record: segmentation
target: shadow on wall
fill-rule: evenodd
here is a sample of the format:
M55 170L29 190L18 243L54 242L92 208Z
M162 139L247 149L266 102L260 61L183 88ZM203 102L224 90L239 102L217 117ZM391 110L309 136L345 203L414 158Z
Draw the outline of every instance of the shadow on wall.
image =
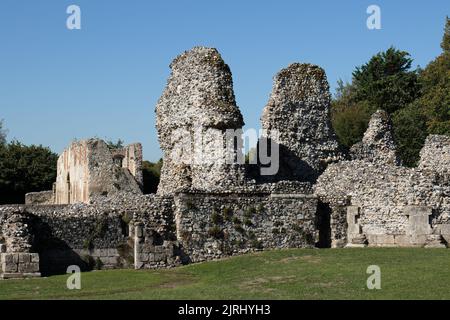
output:
M257 164L249 164L247 172L249 178L255 179L257 183L274 183L282 181L292 181L309 182L314 183L319 176L319 172L312 167L305 161L299 157L285 145L274 142L270 139L267 139L267 152L262 152L263 156L269 158L271 162L267 165L260 157L260 153L261 143L259 142L257 146ZM278 167L276 174L270 175L261 175L261 168L268 168L272 166L274 168ZM278 165L273 164L278 160ZM278 149L278 155L276 154Z
M32 251L39 253L39 257L40 271L42 276L46 276L62 274L66 274L68 266L75 265L80 267L81 271L89 271L93 270L95 262L90 256L82 257L76 252L70 248L68 244L60 239L57 238L52 234L50 226L35 215L32 222L34 237Z
M317 243L316 242L316 247L321 248L331 248L331 210L330 205L319 200L318 205L316 219L316 225L319 232L319 239Z
M143 181L143 194L156 194L157 190L160 179L162 165L163 163L161 158L158 162L143 161L142 165Z

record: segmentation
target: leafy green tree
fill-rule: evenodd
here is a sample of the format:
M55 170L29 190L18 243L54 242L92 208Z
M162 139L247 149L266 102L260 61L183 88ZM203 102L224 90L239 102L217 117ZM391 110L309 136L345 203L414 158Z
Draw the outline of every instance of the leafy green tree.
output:
M354 102L350 103L340 101L334 103L334 107L332 110L332 123L335 131L341 144L347 148L349 148L354 144L360 141L368 126L368 124L371 114L369 105L367 101Z
M405 166L412 167L416 165L419 159L420 152L427 136L427 129L425 117L418 103L414 102L406 107L395 112L392 118L394 131L394 135L397 145L398 153L401 157Z
M160 175L163 162L161 158L159 161L155 163L147 161L143 161L143 190L144 194L156 193L157 189L160 179Z
M372 57L368 63L356 68L353 74L353 85L355 88L355 101L361 101L366 100L371 107L371 111L375 111L381 108L389 113L392 113L404 107L416 99L420 94L420 84L418 80L418 75L416 70L411 70L412 59L410 57L409 53L391 47L387 51L379 53Z
M412 143L414 138L423 137L423 132L418 136L416 130L424 130L422 126L415 130L408 130L409 126L414 125L410 121L414 119L420 119L423 124L423 113L414 108L401 112L405 108L421 96L421 84L418 70L411 70L412 59L408 53L392 47L375 55L365 64L356 68L353 74L352 82L345 84L339 80L335 97L332 103L332 124L340 141L347 149L362 139L371 116L377 109L383 109L392 115L398 112L396 124L402 126L397 129L396 136L402 146L399 151L400 156L405 164L413 164L417 159L418 154L416 142ZM404 119L406 123L399 123L400 119Z
M51 190L56 177L57 160L58 156L49 149L41 146L26 146L19 142L13 141L12 143L0 145L0 203L23 203L25 194L29 192Z
M124 148L124 141L120 139L119 139L115 142L110 140L106 141L106 143L109 149L111 150Z
M6 142L6 130L4 128L4 124L3 120L0 120L0 145L4 145Z
M420 72L418 78L421 84L421 96L412 103L394 113L393 117L394 131L400 154L406 166L415 166L419 159L420 151L428 134L439 134L450 135L450 21L447 16L443 39L441 45L443 52L436 59L429 63L425 69Z
M449 53L450 51L450 20L448 16L446 18L446 24L444 28L444 35L441 44L441 48L442 48L444 52Z
M450 135L450 20L447 16L443 39L441 45L443 52L436 59L429 63L425 69L421 72L419 78L423 87L423 94L418 103L422 109L427 120L427 129L429 134L441 134Z

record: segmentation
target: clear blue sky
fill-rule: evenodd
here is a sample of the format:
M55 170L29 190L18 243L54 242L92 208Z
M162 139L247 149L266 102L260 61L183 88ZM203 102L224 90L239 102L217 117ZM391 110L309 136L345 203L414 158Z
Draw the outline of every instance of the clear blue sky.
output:
M167 80L171 60L180 53L197 45L217 47L233 73L235 94L246 123L246 127L259 128L259 118L271 90L273 76L277 71L293 62L310 62L324 67L333 91L338 79L351 80L351 73L355 66L365 63L374 54L391 46L410 52L416 64L424 66L440 53L440 44L446 15L450 15L450 0L411 1L401 0L390 1L360 0L324 1L257 1L229 0L225 1L203 0L199 1L77 0L45 0L39 1L1 0L0 8L0 119L4 119L9 132L8 139L15 138L27 144L43 144L58 153L75 138L81 139L94 136L113 139L121 138L128 142L141 141L144 147L144 158L156 161L161 155L156 135L154 108ZM66 26L66 8L71 4L80 5L82 14L82 30L68 30ZM366 9L371 3L381 6L382 30L368 30L366 26Z

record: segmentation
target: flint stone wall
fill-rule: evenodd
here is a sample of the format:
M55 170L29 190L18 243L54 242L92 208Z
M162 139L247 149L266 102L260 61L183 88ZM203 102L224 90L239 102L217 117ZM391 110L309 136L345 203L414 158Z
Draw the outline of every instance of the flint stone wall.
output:
M99 265L98 258L103 268L110 268L122 264L118 249L128 239L121 219L121 215L116 212L84 204L78 205L20 206L0 206L0 211L8 214L20 210L29 216L30 232L33 237L30 251L38 253L40 257L41 271L44 274L64 273L69 265L78 265L83 271L92 268L95 262ZM7 244L6 249L10 249Z
M352 160L362 160L379 163L383 163L391 165L400 165L400 161L396 153L397 148L392 133L392 123L389 114L383 110L378 110L372 115L367 129L363 137L362 141L352 146L350 153Z
M142 194L141 190L142 184L142 148L140 144L133 144L122 149L110 150L107 144L103 141L99 139L91 139L73 142L58 158L57 171L57 177L55 185L55 204L89 203L90 199L96 196L107 195L112 196L118 193L125 193Z
M172 195L181 189L190 188L207 191L216 190L224 190L238 183L244 176L245 172L243 168L234 162L234 158L239 151L229 139L226 132L227 129L240 129L244 124L243 119L235 100L231 71L216 49L201 47L196 47L178 56L170 65L171 73L165 89L156 106L156 125L159 141L164 154L160 183L158 187L158 195ZM227 147L231 144L232 148Z
M149 233L158 238L154 250L160 253L159 240L163 244L165 240L174 240L169 234L171 215L166 216L163 209L165 205L171 210L171 202L151 195L140 195L122 194L115 197L95 197L91 204L55 205L28 205L0 206L0 225L6 225L5 221L7 216L14 216L20 211L29 218L29 232L21 235L18 239L32 237L30 248L26 249L39 253L41 261L41 272L45 274L64 273L69 265L77 265L86 270L94 267L108 268L131 267L135 264L134 237L134 226L145 217L145 225ZM166 255L144 267L172 265L171 256ZM0 236L6 238L7 242L6 249L11 248L7 241L13 237L3 232ZM18 249L22 253L25 249Z
M322 171L326 168L327 164L338 160L343 157L335 134L331 126L330 107L330 98L329 87L324 69L314 65L294 63L282 70L275 76L273 88L270 98L263 111L261 119L263 129L267 130L267 136L279 145L280 159L280 171L276 179L307 181L314 182ZM277 130L280 135L274 135L273 130Z
M450 137L446 136L438 135L431 135L427 137L424 147L421 151L421 156L419 164L419 168L426 171L432 171L438 173L443 179L447 178L447 182L450 175Z
M177 238L190 262L197 262L257 250L275 248L312 247L316 241L318 235L315 224L315 217L317 202L316 198L310 195L300 194L293 194L241 193L237 194L203 193L183 193L175 196L175 215Z
M133 217L131 235L134 239L134 267L137 269L142 269L168 267L178 266L182 263L180 247L176 237L174 214L174 202L172 197L166 197L152 196L152 201L147 202L147 208L144 210L137 210Z
M27 193L25 196L25 204L36 204L47 205L54 204L55 199L54 198L54 191L44 191L42 192L37 192Z
M346 205L358 208L357 223L361 231L368 239L369 245L409 245L424 245L427 240L407 239L399 239L396 244L391 236L407 235L410 231L411 207L417 207L422 208L429 213L430 229L428 234L441 234L444 239L450 239L449 227L450 221L450 184L441 182L437 173L427 172L420 169L413 169L358 160L353 161L346 161L330 165L315 185L315 194L323 201L332 205L340 201ZM348 243L353 239L347 239Z

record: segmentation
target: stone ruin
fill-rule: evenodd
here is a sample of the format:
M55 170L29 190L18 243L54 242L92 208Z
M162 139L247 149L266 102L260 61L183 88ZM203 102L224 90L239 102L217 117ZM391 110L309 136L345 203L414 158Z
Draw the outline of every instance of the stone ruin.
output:
M170 66L172 71L165 89L156 106L156 124L160 146L164 153L161 180L158 189L158 195L172 194L178 190L187 189L193 189L209 191L216 190L225 190L237 184L243 173L243 168L233 161L227 161L227 158L237 157L238 150L233 145L229 153L227 149L228 142L226 130L230 129L234 130L241 129L244 124L242 115L236 104L230 68L225 63L216 49L196 47L190 51L184 53L175 59Z
M406 246L445 247L450 238L450 181L449 177L450 159L450 137L432 135L428 137L422 150L418 168L407 168L399 165L394 142L391 135L388 115L382 111L377 111L372 117L363 141L351 148L352 160L331 164L319 178L314 187L315 194L328 208L331 218L332 246Z
M142 170L142 148L141 144L137 143L129 145L123 148L115 149L110 149L106 143L99 139L88 139L90 140L75 141L59 156L57 164L57 177L52 190L27 194L25 200L26 204L54 204L89 203L90 199L95 196L102 196L111 195L124 192L129 193L142 194L143 181Z
M23 277L65 273L68 265L77 265L83 270L98 268L165 268L259 250L279 248L392 246L446 247L450 237L450 137L429 136L421 153L420 163L416 169L403 167L397 157L388 114L380 110L373 115L364 138L347 152L340 147L330 124L330 95L325 73L321 68L308 64L292 64L275 75L273 90L261 118L264 131L258 146L261 150L267 142L272 152L279 150L279 171L272 175L261 175L265 163L243 164L241 127L245 125L234 96L230 69L215 49L197 47L182 54L172 62L168 83L156 107L158 137L164 155L162 172L157 194L142 195L142 149L139 143L117 150L110 150L104 141L93 139L74 143L59 157L57 180L52 191L28 194L26 204L0 206L0 227L1 277L6 278Z
M324 70L315 65L294 63L282 70L275 76L273 89L268 102L262 113L262 128L267 130L267 135L279 145L280 153L280 171L273 177L279 180L294 180L314 182L327 165L342 158L342 154L330 121L330 109L331 97L328 84ZM270 133L275 129L279 135L274 137Z
M377 163L382 163L396 165L400 165L400 161L396 152L396 146L392 134L392 126L389 114L382 110L377 110L372 116L367 129L363 137L362 141L352 146L350 153L352 160L364 160Z

